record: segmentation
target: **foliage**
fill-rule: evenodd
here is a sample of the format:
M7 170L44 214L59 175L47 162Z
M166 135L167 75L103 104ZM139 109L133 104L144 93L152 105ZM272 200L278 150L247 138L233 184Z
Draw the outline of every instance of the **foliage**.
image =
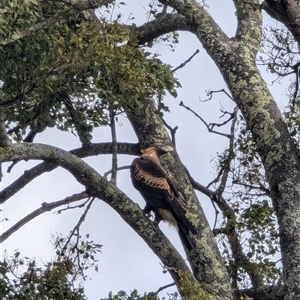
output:
M159 300L159 298L153 293L152 293L141 295L138 294L137 290L133 290L130 294L128 294L124 291L120 291L115 295L114 295L110 292L108 296L108 298L103 298L100 300Z
M18 123L18 129L14 132L19 140L27 128L38 131L42 131L47 127L56 127L62 130L75 130L84 135L89 141L92 128L108 124L108 106L112 106L115 111L121 110L125 107L134 107L145 99L151 98L155 93L164 94L166 89L175 96L177 83L169 67L161 62L156 56L146 52L137 46L138 33L115 22L111 23L106 22L82 21L83 16L71 15L66 19L52 25L48 28L4 46L0 47L0 79L3 83L0 98L0 103L7 106L7 118L11 124ZM3 23L2 30L19 31L35 23L41 18L52 14L61 9L66 9L65 5L59 2L41 2L38 10L29 11L28 2L24 1L24 11L32 15L30 19L27 15L25 24L12 21L22 17L22 11L14 11L14 6L5 6L7 21L10 25Z
M80 238L76 239L71 236L64 238L59 235L53 237L53 241L56 251L56 258L51 262L39 265L35 259L31 259L27 257L22 258L20 251L16 250L13 256L4 258L3 262L0 262L0 296L2 300L17 299L27 300L32 299L63 299L82 300L86 299L82 283L86 278L85 271L91 268L97 269L96 260L94 255L100 251L101 246L96 244L89 240Z

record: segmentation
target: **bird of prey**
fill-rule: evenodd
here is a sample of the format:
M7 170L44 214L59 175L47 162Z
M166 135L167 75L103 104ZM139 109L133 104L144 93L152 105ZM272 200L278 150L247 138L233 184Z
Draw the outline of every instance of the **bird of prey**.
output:
M173 151L172 147L164 145L155 145L153 146L141 151L142 153L141 157L134 159L131 166L131 176L133 185L141 194L146 202L144 211L147 215L153 210L155 217L154 223L157 225L161 220L166 221L175 227L178 231L180 237L185 248L191 251L192 247L191 241L189 235L190 230L194 235L196 232L195 228L185 215L188 210L188 206L179 185L173 176L170 174L161 166L159 157L165 153Z

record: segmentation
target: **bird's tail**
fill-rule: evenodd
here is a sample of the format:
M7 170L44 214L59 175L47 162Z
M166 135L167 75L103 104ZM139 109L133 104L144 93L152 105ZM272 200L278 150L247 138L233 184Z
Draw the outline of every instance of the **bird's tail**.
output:
M191 251L192 249L192 243L189 234L189 230L183 223L179 222L178 223L178 232L183 245L188 251Z

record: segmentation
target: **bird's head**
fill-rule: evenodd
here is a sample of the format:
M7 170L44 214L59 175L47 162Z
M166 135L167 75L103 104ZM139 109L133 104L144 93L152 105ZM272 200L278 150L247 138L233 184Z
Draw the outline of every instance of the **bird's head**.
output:
M154 145L150 147L143 150L141 150L142 156L143 157L155 157L153 156L159 157L164 154L170 152L171 152L174 150L173 147L163 144L154 144Z

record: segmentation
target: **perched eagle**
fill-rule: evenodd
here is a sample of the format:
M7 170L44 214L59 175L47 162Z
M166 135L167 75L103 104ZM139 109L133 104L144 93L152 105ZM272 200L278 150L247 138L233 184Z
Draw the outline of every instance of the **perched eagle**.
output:
M142 153L141 157L134 159L131 166L131 176L134 187L140 192L146 202L146 205L143 211L147 214L153 211L155 215L154 223L157 224L162 220L167 221L177 229L183 244L189 251L192 249L192 245L189 235L189 230L194 234L196 233L195 229L191 222L187 219L185 215L188 209L186 201L176 180L161 166L159 158L162 155L168 152L173 151L173 147L162 145L155 145L153 146L141 151Z

